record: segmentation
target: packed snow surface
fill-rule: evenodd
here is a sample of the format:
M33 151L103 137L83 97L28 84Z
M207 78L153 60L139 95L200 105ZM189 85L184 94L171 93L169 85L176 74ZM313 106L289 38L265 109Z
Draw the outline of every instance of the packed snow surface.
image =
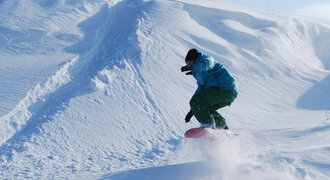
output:
M254 11L222 1L200 0L97 0L93 1L61 0L56 1L48 0L10 1L0 0L0 179L71 179L76 178L105 179L261 179L330 179L330 49L330 21L287 16ZM217 140L209 141L183 138L183 134L189 128L199 126L195 119L186 125L184 118L189 109L189 101L196 88L195 79L180 72L180 67L184 65L184 56L191 47L213 57L225 65L236 78L239 89L239 96L232 105L218 111L224 115L231 130L241 134L236 137L220 136Z

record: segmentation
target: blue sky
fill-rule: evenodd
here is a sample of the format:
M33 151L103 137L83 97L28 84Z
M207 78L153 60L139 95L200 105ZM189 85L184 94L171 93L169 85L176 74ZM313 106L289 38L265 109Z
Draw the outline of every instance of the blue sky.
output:
M272 12L276 13L293 14L303 15L308 16L325 18L330 19L330 0L227 0L227 1L246 7L259 10Z

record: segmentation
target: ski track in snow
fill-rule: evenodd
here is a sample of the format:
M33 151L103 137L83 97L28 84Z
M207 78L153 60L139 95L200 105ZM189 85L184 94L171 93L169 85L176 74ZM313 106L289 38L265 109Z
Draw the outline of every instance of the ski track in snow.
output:
M1 168L13 172L17 169L17 174L0 173L5 178L36 178L41 177L64 178L88 175L102 179L166 179L172 178L181 179L216 179L220 176L224 179L325 179L330 177L328 170L330 166L328 155L330 151L327 135L330 130L329 77L329 52L327 48L330 25L321 23L315 24L306 20L291 19L279 21L280 17L236 10L202 6L188 0L176 1L110 1L99 7L99 11L81 22L78 26L84 35L83 39L75 44L65 48L66 53L77 54L74 58L68 60L52 75L32 88L17 104L10 112L0 118L0 142ZM140 114L146 113L152 124L141 132L137 130L130 134L130 130L142 128L150 121L142 121L128 127L129 122L122 122L123 135L129 143L135 142L135 147L117 146L116 142L110 145L99 144L99 147L86 147L85 155L90 153L90 157L69 161L70 165L62 166L57 161L58 172L47 169L47 164L33 155L28 155L22 160L17 160L17 154L28 151L33 151L33 145L39 145L36 137L49 137L43 126L59 119L67 110L76 109L69 104L98 90L105 94L98 99L93 99L101 106L103 100L111 96L111 88L118 79L131 86L127 90L133 89L140 94L141 102L131 108L141 108ZM183 100L187 101L189 97L182 93L163 90L172 87L154 86L153 82L163 83L161 78L166 78L162 71L166 70L162 65L167 66L172 81L178 81L169 84L189 87L184 89L173 87L176 91L190 89L190 84L184 84L173 69L177 70L180 63L167 58L182 58L185 50L192 46L196 46L221 59L236 75L241 88L239 104L232 107L236 112L229 116L232 124L242 130L240 137L232 141L228 139L217 143L197 142L181 139L178 135L187 127L180 124L178 128L173 129L183 114ZM39 44L29 47L27 42L46 36L49 30L46 23L36 20L43 29L33 29L23 32L0 26L0 46L12 53L37 53ZM68 153L56 157L53 153L46 156L47 161L79 157L71 148ZM61 40L77 41L79 36L57 32L54 36ZM43 8L56 7L65 1L35 1ZM66 152L66 148L70 147L69 140L58 140L59 144L59 152ZM18 161L23 165L25 160L36 167L29 171L20 166L11 167ZM302 120L308 124L297 124L297 119L317 114L315 122L311 122L306 118ZM175 100L160 97L160 93L177 94L182 96ZM174 35L175 30L165 25L174 25L176 21L182 23L182 27L178 26L178 33ZM15 36L22 36L22 43L15 43L9 40ZM178 14L179 21L175 18L166 19L166 13ZM96 159L90 151L94 148L97 155L101 154L103 159ZM174 113L165 109L175 109L176 104L182 105L178 111ZM292 100L283 98L283 92L292 95ZM162 60L164 54L169 63L153 62ZM282 82L299 87L288 87L279 82L285 77ZM155 132L146 132L149 128L157 128ZM118 112L103 113L109 117ZM115 123L111 133L119 133L113 129L118 128ZM288 122L276 122L287 117ZM139 166L150 167L130 170ZM255 116L259 118L256 122L251 121ZM299 51L302 55L297 55L292 51ZM150 66L150 62L161 66ZM126 79L120 79L126 77L125 71L130 77ZM166 105L165 101L170 101L172 105ZM149 68L151 75L145 75ZM154 74L163 76L151 78ZM28 24L28 19L24 19L23 23ZM268 81L269 85L259 84ZM86 10L89 6L79 7ZM39 171L46 171L43 176ZM92 162L105 164L88 164ZM148 38L159 38L152 41ZM153 17L160 18L156 22ZM262 105L254 105L257 101ZM138 162L143 158L146 162ZM254 101L249 97L254 95ZM127 112L123 110L120 116ZM77 112L81 115L87 112ZM151 135L157 134L156 139ZM166 38L163 45L162 38ZM150 134L150 141L146 138ZM273 119L268 116L272 113ZM170 44L174 42L183 44ZM282 98L285 103L281 104Z

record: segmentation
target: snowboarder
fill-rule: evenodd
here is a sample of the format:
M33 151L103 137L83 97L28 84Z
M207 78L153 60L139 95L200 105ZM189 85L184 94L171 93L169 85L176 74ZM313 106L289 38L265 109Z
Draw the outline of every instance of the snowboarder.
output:
M209 128L228 129L225 119L222 115L217 112L217 110L226 106L230 106L237 96L237 88L235 80L226 68L220 63L216 61L213 57L203 54L199 52L195 49L190 49L187 54L185 58L186 65L181 68L181 72L187 72L186 75L193 75L197 82L198 87L196 91L189 102L191 110L188 113L185 118L187 124L194 115L201 124L201 128Z

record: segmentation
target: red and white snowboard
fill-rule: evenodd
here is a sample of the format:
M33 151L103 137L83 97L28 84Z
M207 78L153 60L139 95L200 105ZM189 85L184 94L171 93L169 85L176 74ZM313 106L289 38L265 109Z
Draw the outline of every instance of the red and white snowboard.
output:
M187 130L184 135L187 138L198 138L211 139L215 139L220 138L225 136L230 137L239 135L240 134L232 131L220 129L202 128L192 128L188 130Z

